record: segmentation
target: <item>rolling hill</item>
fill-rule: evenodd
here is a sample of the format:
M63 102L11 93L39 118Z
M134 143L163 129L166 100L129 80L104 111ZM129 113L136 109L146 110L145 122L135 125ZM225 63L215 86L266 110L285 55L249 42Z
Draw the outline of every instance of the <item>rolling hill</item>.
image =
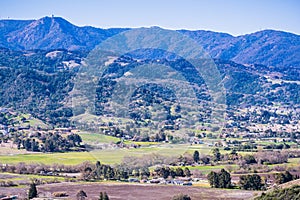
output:
M55 124L68 125L70 117L74 114L69 102L79 68L83 63L87 54L85 51L53 50L40 50L14 51L3 48L0 51L0 107L11 107L25 113L31 113L33 116L51 124ZM219 71L226 90L226 102L228 107L236 108L257 105L261 107L275 105L279 105L296 108L300 103L300 86L299 81L293 80L300 77L294 77L295 74L288 70L283 72L276 68L272 68L262 65L243 65L230 61L215 59L214 61ZM159 86L150 84L143 87L138 88L133 95L130 104L132 110L131 116L140 120L146 120L153 103L158 103L164 106L168 111L168 119L175 120L180 117L170 111L174 108L169 106L174 100L174 93ZM97 115L109 114L101 112L102 107L108 102L112 95L117 80L135 67L141 64L139 60L131 59L121 58L111 63L107 72L99 82L95 102ZM189 70L189 64L182 60L176 60L172 61L164 60L152 60L146 59L141 63L148 64L166 65L177 69L193 86L199 101L208 102L211 100L205 84L201 78L193 78L195 74L194 70ZM209 111L204 105L203 110L204 114L201 117L203 121ZM165 85L162 81L160 85Z

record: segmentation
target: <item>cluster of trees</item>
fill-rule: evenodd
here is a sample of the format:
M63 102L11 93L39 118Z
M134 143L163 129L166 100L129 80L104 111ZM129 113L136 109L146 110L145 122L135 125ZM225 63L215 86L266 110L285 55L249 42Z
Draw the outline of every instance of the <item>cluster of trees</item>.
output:
M155 168L151 173L149 169L149 168L144 166L144 167L139 168L135 167L130 169L125 166L121 164L113 167L109 165L101 164L98 160L95 165L94 165L90 163L85 163L85 165L81 168L82 178L82 179L87 180L122 180L127 181L127 180L130 176L135 177L142 179L146 179L151 176L154 177L161 177L167 179L165 178L173 177L171 178L180 177L190 177L192 174L188 168L187 167L183 169L180 167L176 168L164 167L159 167Z
M288 159L289 155L298 156L297 152L289 153L280 152L272 151L266 151L258 152L254 154L247 154L243 156L239 154L234 150L229 153L222 154L218 148L212 148L212 155L201 154L196 149L193 154L185 153L177 157L172 157L164 156L157 154L148 154L141 158L133 157L135 156L125 156L121 164L121 165L126 167L130 172L136 169L158 165L184 166L195 165L199 165L218 164L218 162L226 163L231 164L235 163L239 165L241 170L243 169L247 170L258 165L262 167L267 167L267 165L272 164L286 163Z
M231 178L230 173L223 169L219 172L217 172L211 171L207 176L207 178L211 187L220 188L232 188L231 182ZM264 190L266 187L261 177L257 174L250 174L246 175L241 175L239 178L239 186L241 189L250 190ZM299 178L299 176L293 176L290 172L286 171L285 173L279 173L275 175L275 180L277 184L280 184L288 182L295 179Z
M296 179L299 177L295 176L295 177L288 171L283 172L285 173L279 173L275 174L275 180L277 184L281 184L294 180L292 179Z
M263 147L263 149L289 149L290 147L291 146L285 143L283 144L270 144L266 146Z
M211 187L220 188L232 188L231 182L231 178L230 173L223 169L221 169L221 171L217 173L218 172L211 171L208 175L207 177L210 185ZM263 189L264 184L263 184L260 176L256 174L252 175L244 175L240 176L240 179L239 184L242 189L249 190L259 190Z
M260 176L256 174L252 174L254 175L244 175L240 176L240 179L239 184L242 189L249 190L259 190L263 189L264 183L263 185L262 180Z
M252 151L257 149L257 145L252 143L248 143L246 144L241 144L233 148L234 150L239 151Z
M192 175L189 169L186 166L183 170L181 167L176 168L164 167L157 167L152 174L153 177L157 176L165 178L165 179L169 177L175 178L176 176L179 177L190 177Z
M283 152L275 151L267 151L263 152L257 152L259 153L255 154L255 158L257 161L257 163L264 164L274 164L287 163L288 159L288 154Z
M102 164L98 161L97 160L96 164L88 163L90 162L84 163L84 165L81 169L81 173L82 179L87 180L105 180L103 179L112 180L127 180L132 173L129 169L121 165L116 165L118 166L113 167L109 165ZM144 171L147 171L145 172L139 171L139 175L143 175L143 176L149 173L149 169Z
M212 155L208 155L200 154L199 151L195 150L192 156L190 156L186 154L182 156L184 156L181 160L186 161L183 163L187 165L196 164L207 164L216 163L220 161L224 163L224 162L231 163L237 163L240 167L245 168L246 168L254 164L265 164L263 165L275 164L286 163L288 160L289 155L298 155L293 153L290 154L282 152L274 151L261 151L254 154L247 154L243 156L242 156L235 151L237 150L233 150L229 153L221 154L219 149L218 148L214 148L213 150L212 148Z
M14 142L14 143L18 145L18 149L24 148L28 151L41 152L59 152L70 151L72 147L76 147L85 148L79 144L83 141L82 140L81 137L77 134L72 133L72 134L67 135L67 137L63 137L61 134L57 133L48 133L46 134L37 134L36 137L25 137L24 139L24 136L19 134L15 134L13 138Z
M129 177L128 172L124 170L122 171L116 168L110 167L112 166L101 164L98 160L95 165L93 165L90 163L86 163L87 165L83 168L81 169L84 171L81 171L82 175L82 179L87 180L101 180L108 179L108 180L112 179L116 179L120 180L122 179L126 179Z
M221 169L221 171L219 173L212 171L209 173L207 177L210 185L211 187L220 188L231 188L231 178L230 173L223 169Z

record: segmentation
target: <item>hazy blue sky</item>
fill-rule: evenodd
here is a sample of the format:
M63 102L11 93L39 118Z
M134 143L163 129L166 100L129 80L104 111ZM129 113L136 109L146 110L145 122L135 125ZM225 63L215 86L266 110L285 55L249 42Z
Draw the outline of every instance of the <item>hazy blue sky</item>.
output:
M16 19L37 19L46 16L54 15L63 17L78 26L89 25L103 28L114 27L139 27L158 26L173 29L201 29L222 32L226 32L235 35L245 34L265 29L271 29L282 30L292 32L300 35L300 0L146 0L47 0L0 0L0 17L3 19L7 18Z

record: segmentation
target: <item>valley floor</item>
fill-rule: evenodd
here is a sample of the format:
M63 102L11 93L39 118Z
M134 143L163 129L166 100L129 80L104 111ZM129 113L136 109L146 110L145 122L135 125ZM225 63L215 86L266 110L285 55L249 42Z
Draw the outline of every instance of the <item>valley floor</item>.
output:
M81 189L85 191L87 195L87 199L95 200L99 198L99 193L105 191L108 195L111 200L122 200L126 199L135 200L139 200L143 199L154 200L160 199L161 200L169 200L175 195L182 193L187 194L194 200L200 199L203 200L208 199L206 200L218 199L227 200L251 199L261 193L257 191L250 191L240 190L207 188L190 186L180 186L158 185L141 184L121 183L113 183L65 183L47 184L38 186L38 192L40 197L45 196L49 197L55 192L65 192L69 195L67 199L76 199L76 193ZM8 194L17 194L21 197L26 197L26 191L28 191L28 188L1 188L0 186L0 191L4 191Z

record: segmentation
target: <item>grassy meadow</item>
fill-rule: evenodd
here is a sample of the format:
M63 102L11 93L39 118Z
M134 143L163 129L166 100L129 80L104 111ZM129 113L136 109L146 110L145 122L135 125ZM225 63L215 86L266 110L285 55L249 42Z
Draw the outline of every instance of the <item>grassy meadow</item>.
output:
M29 163L37 163L50 165L53 164L76 165L86 161L95 162L98 160L106 164L116 164L121 163L124 157L129 156L143 157L144 155L156 153L166 156L178 156L187 152L191 154L196 150L201 154L212 154L212 148L205 144L171 144L167 143L145 142L139 142L125 141L124 143L128 145L133 144L140 145L140 148L119 148L111 146L109 148L92 150L88 152L78 152L56 153L27 153L23 150L11 149L12 153L10 155L8 148L1 147L1 151L6 148L8 154L0 154L0 163L5 164L15 164L20 162ZM95 145L99 145L115 143L121 139L110 136L93 133L81 132L80 135L84 144ZM204 173L207 173L212 170L216 170L228 167L230 166L233 170L238 167L235 165L217 165L215 166L190 166L191 169L197 169ZM278 165L285 165L289 167L293 167L299 165L300 159L298 158L291 158L288 163L269 166L274 167ZM230 151L224 151L221 147L220 149L221 154L230 153ZM241 154L251 154L251 152L238 152Z
M110 164L115 164L120 163L125 156L139 156L141 157L146 154L150 154L154 153L161 154L167 156L178 156L186 152L192 152L196 149L201 153L207 154L211 151L207 148L204 148L203 145L192 146L184 144L180 145L172 145L168 144L152 145L146 144L146 146L139 148L110 149L96 150L88 152L79 152L57 153L38 153L22 154L4 155L0 155L0 163L14 164L19 162L32 163L36 163L51 164L55 163L69 165L74 165L79 164L85 161L89 161L94 162L99 160L103 163Z

